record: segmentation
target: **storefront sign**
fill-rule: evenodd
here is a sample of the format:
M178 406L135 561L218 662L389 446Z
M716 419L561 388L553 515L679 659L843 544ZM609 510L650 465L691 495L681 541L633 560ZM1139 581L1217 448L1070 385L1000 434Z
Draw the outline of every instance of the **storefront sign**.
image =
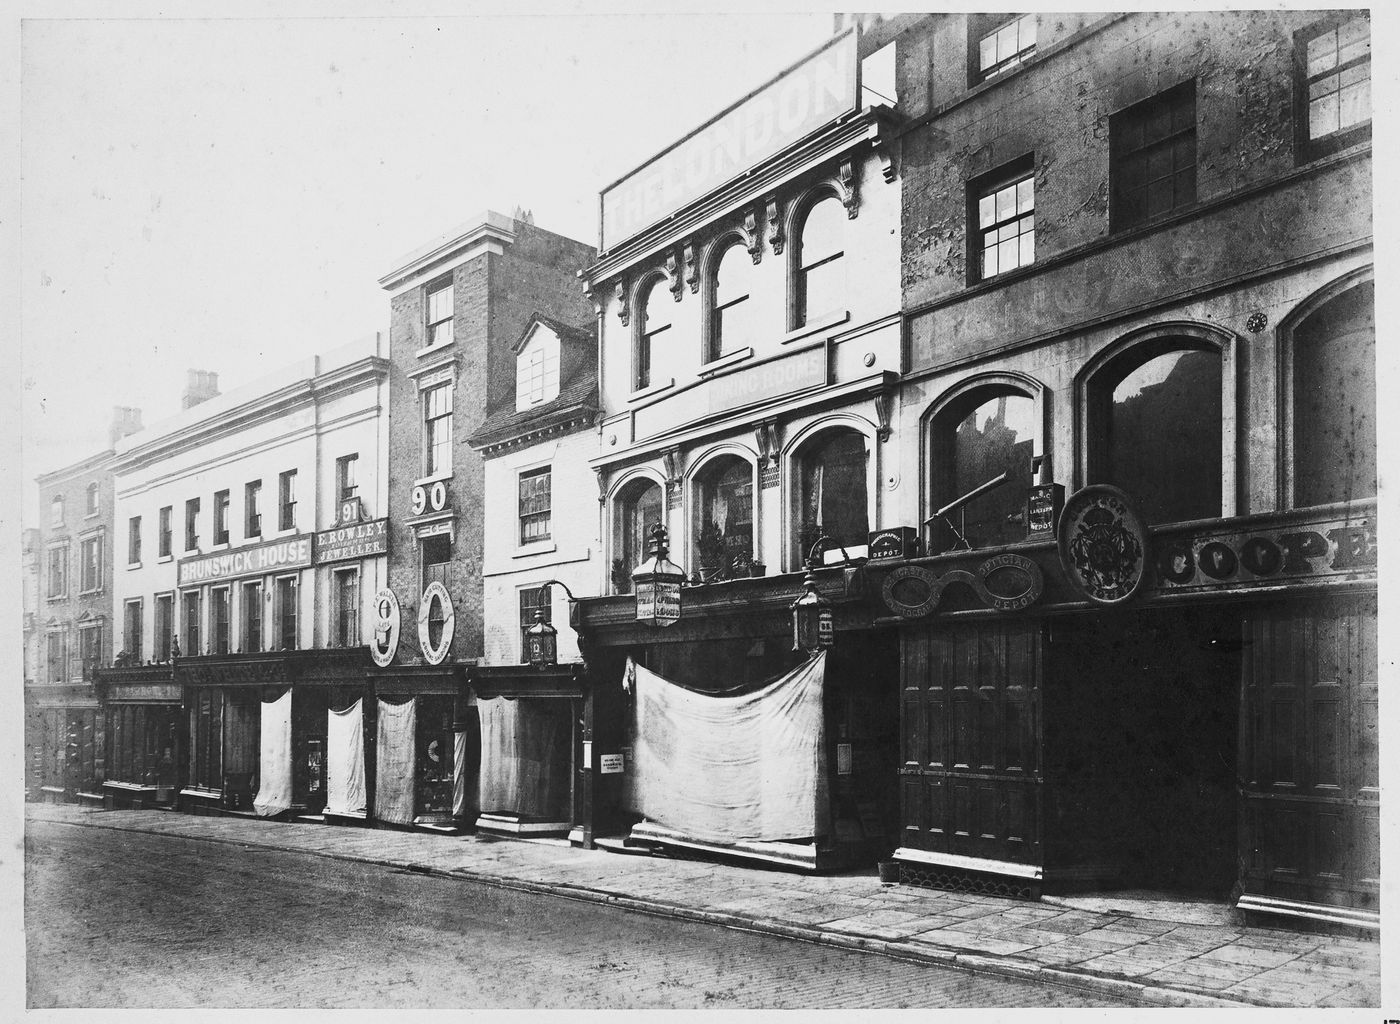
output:
M396 655L401 629L401 611L396 595L391 589L386 588L376 592L374 607L376 616L372 641L370 645L371 655L376 665L386 667L392 663Z
M1111 486L1094 484L1084 487L1069 498L1063 510L1058 531L1058 545L1061 564L1069 581L1090 600L1105 605L1121 604L1135 596L1144 584L1148 538L1142 519L1125 493Z
M872 532L868 534L868 557L869 561L894 560L901 560L917 556L919 546L917 529L907 526L900 526Z
M856 108L856 37L854 31L838 36L802 62L725 111L601 193L601 248L608 249L772 156L812 132Z
M604 754L600 755L600 774L619 774L624 773L624 761L623 754Z
M1191 538L1171 539L1160 545L1154 560L1158 585L1171 590L1243 585L1261 585L1276 581L1375 574L1377 563L1377 534L1371 519L1320 521L1270 529L1207 534Z
M680 586L672 584L648 582L644 583L638 582L636 586L636 617L638 621L648 621L657 626L669 626L678 621L681 613L681 603Z
M455 629L454 611L449 593L441 582L433 581L425 589L420 600L418 618L418 634L422 653L428 664L435 665L442 663L450 649ZM432 625L435 621L440 623L440 633L434 645L432 634Z
M952 569L940 576L921 566L901 566L890 573L882 583L881 594L886 606L901 617L917 618L930 614L937 608L944 590L951 584L960 583L971 589L986 606L1002 611L1016 611L1028 607L1041 597L1044 586L1043 573L1037 563L1021 555L1006 553L985 560L973 571Z
M179 586L185 586L306 567L312 565L312 536L306 535L265 542L222 553L196 556L179 560L177 573Z
M387 518L348 526L339 527L316 534L315 545L315 561L318 565L386 554L388 546Z
M1033 486L1028 490L1026 515L1027 533L1029 539L1048 539L1054 537L1064 502L1065 490L1061 484L1042 484Z
M641 440L699 419L827 384L827 357L825 346L815 346L705 381L636 410L633 422L633 440Z

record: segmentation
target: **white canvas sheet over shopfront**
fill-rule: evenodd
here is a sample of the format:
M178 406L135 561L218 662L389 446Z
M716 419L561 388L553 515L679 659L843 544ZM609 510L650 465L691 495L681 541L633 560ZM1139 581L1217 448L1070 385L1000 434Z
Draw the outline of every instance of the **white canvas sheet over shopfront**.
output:
M259 786L254 802L255 813L260 816L273 816L289 809L292 802L292 691L289 689L274 701L261 703L259 775Z
M657 823L700 839L715 841L804 839L826 832L829 820L822 699L825 661L823 654L755 691L736 696L714 696L687 690L628 660L625 679L634 694L633 759L627 767L632 810Z
M359 698L343 711L328 710L327 717L327 800L325 811L334 814L361 816L366 813L366 793L363 726L363 700Z

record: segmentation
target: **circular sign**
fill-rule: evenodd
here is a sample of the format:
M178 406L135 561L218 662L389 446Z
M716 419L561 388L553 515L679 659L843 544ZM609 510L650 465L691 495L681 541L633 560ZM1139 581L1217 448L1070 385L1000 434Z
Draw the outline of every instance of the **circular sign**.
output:
M1234 551L1224 543L1212 542L1204 545L1199 551L1198 562L1201 572L1215 580L1223 580L1234 574L1238 564L1238 559Z
M419 607L418 620L418 632L420 645L424 658L429 664L436 665L442 662L450 649L455 627L453 609L451 599L444 585L438 581L433 581L423 592ZM435 622L440 623L440 633L436 646L432 642L432 627Z
M400 607L396 595L391 589L386 588L377 592L374 599L375 621L373 639L370 645L371 655L376 665L386 667L392 663L397 651L401 627Z
M930 614L938 604L944 584L932 572L917 566L902 566L892 571L884 580L881 589L882 598L891 610L903 617L915 618Z
M1015 611L1023 609L1037 601L1043 592L1043 574L1037 562L1020 555L1007 553L984 560L976 569L977 593L984 601L1000 611Z
M1084 487L1066 501L1058 528L1058 552L1066 577L1093 602L1106 605L1117 605L1132 599L1145 583L1148 536L1141 517L1126 494L1117 488L1097 484Z

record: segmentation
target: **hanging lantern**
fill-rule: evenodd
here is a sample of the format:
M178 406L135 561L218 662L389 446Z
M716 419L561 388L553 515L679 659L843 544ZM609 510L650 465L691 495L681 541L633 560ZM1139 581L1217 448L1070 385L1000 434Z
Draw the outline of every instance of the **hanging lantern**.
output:
M539 670L557 665L557 630L545 621L542 609L536 608L534 615L534 622L526 631L526 647L528 663Z
M651 555L632 571L633 590L636 598L636 620L656 626L669 626L678 621L681 613L681 587L686 578L684 569L669 561L666 530L660 523L652 527Z
M810 656L834 645L834 621L831 603L818 592L813 567L809 564L803 583L804 591L791 605L793 625L793 651L805 650Z

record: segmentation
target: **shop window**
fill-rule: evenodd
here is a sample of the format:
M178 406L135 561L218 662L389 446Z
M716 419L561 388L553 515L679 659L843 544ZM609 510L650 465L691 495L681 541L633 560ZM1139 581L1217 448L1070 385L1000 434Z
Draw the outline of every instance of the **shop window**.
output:
M298 576L290 575L276 578L276 609L278 649L286 651L298 649L298 603L299 597Z
M358 569L354 568L334 572L334 590L333 613L336 646L344 648L358 646L360 642L360 577Z
M99 508L99 485L95 482L88 485L86 489L86 515L91 516L98 514Z
M1301 507L1375 497L1377 493L1374 283L1367 280L1327 301L1297 324L1290 336L1292 413L1292 471L1293 507Z
M123 649L132 664L140 664L143 659L143 605L141 599L127 600L124 604L123 639Z
M135 565L140 564L142 559L141 516L136 516L129 519L128 543L128 564Z
M230 651L230 589L226 587L217 587L210 590L210 624L212 653L216 655L227 655Z
M452 469L453 405L453 384L447 383L430 388L423 392L423 469L426 476L431 477L450 474Z
M550 600L550 586L524 588L519 591L520 633L520 659L522 663L528 661L528 646L525 633L534 624L536 611L542 612L543 622L552 623L552 610Z
M932 522L934 552L961 547L978 548L1020 542L1027 536L1024 515L1027 490L1032 483L1032 463L1040 432L1037 420L1037 403L1030 395L1004 385L990 385L969 391L949 403L933 420L930 441L931 513L1005 473L1005 482L948 512L942 519Z
M516 411L524 411L535 405L554 399L559 393L560 354L558 338L547 330L541 328L534 331L532 336L517 357L516 400Z
M439 582L447 587L449 580L449 568L451 557L451 540L447 534L423 538L420 543L421 584L420 593L432 582Z
M1032 264L1035 258L1035 182L1033 157L1029 156L991 176L979 180L970 190L976 227L970 234L975 251L969 265L975 268L974 280L982 280Z
M794 329L817 322L844 309L846 284L844 255L847 214L843 204L833 195L826 195L807 208L798 231L794 255L796 269Z
M172 640L174 629L174 596L169 594L155 596L154 607L154 645L153 654L156 661L165 662L170 660L172 652Z
M358 453L353 453L336 459L336 492L338 496L338 500L342 502L353 499L358 496L357 470L358 462Z
M230 502L230 493L227 489L218 491L214 494L213 511L213 543L218 544L229 544L229 532L228 517Z
M65 630L52 630L46 634L47 644L48 680L55 683L66 681L67 673L67 636Z
M649 480L636 480L622 489L614 503L614 555L611 572L614 593L625 594L631 592L631 573L649 554L649 546L652 528L663 521L663 495L661 486Z
M754 304L751 300L754 272L753 259L743 241L734 237L727 242L718 259L714 261L714 271L707 283L709 300L708 342L705 361L709 362L753 346L757 329L753 320Z
M65 505L63 496L59 495L55 495L51 500L50 505L50 527L57 527L63 526L65 521Z
M551 471L549 467L519 474L518 486L519 543L523 545L548 541L551 536Z
M1190 80L1111 116L1110 125L1111 224L1114 231L1127 229L1193 205L1196 200L1196 120L1194 80Z
M665 278L657 275L639 291L643 298L634 319L634 389L641 390L649 387L653 384L652 372L658 347L664 341L664 333L672 327L674 302L665 285Z
M68 548L67 543L50 547L47 552L48 570L48 578L47 596L50 600L66 597L68 593Z
M172 525L173 511L172 506L166 506L159 509L158 524L158 555L162 558L168 558L172 556L173 550L173 529Z
M208 790L222 790L222 780L220 773L220 751L223 721L221 694L217 691L199 690L191 701L190 718L190 782L193 787Z
M186 500L185 515L185 551L197 550L199 544L198 529L198 516L200 509L200 498L194 498Z
M263 606L264 596L262 580L245 582L242 586L240 605L242 618L242 650L246 653L255 653L263 651Z
M723 455L712 460L696 477L698 520L695 526L695 561L702 573L743 568L753 560L753 467L747 460L735 455Z
M426 332L428 347L450 344L453 340L454 291L452 281L429 287L426 296L427 319Z
M202 606L201 593L198 589L184 592L182 596L183 604L184 642L182 646L182 653L187 656L198 656L206 652L201 648L202 630Z
M1090 482L1113 484L1133 497L1150 525L1223 515L1222 353L1214 347L1191 338L1166 337L1132 347L1098 371L1090 383L1088 429Z
M261 494L262 484L261 479L245 483L245 538L256 538L262 535L261 509Z
M293 469L279 473L279 531L292 530L296 528L296 512L297 496L296 491L297 471Z
M969 85L975 85L1013 70L1032 58L1036 54L1037 24L1035 14L968 15L969 39Z
M103 559L104 537L101 533L97 535L83 538L80 543L80 593L93 593L99 591L103 584Z
M795 567L804 563L817 539L824 536L840 546L865 548L869 532L867 474L868 453L866 437L860 432L846 428L833 428L819 434L802 447L795 461L797 488L796 531L797 549L793 554Z
M101 622L90 622L79 625L79 654L83 678L92 681L96 669L101 667L103 660L103 648L104 630Z
M1369 139L1371 126L1371 52L1369 15L1359 12L1340 13L1298 34L1296 41L1297 72L1295 113L1303 158L1308 160Z

